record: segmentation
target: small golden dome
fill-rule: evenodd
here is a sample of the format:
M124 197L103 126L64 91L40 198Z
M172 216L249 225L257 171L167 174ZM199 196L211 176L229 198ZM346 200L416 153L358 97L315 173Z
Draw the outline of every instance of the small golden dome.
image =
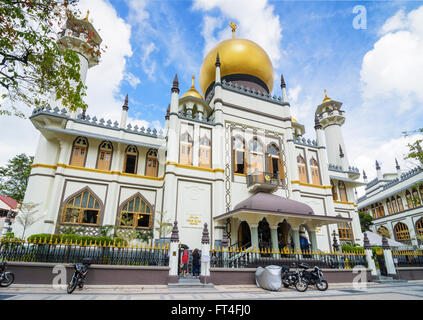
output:
M298 122L295 118L291 117L291 122L295 123L299 123Z
M252 41L245 39L232 38L221 42L214 47L206 56L201 67L200 74L200 88L203 94L206 94L206 91L215 80L215 72L216 68L215 64L218 52L221 63L220 70L221 74L221 78L228 75L240 74L253 76L261 80L267 87L270 93L273 87L273 66L268 55L259 45Z
M327 102L333 100L327 96L327 93L325 88L324 90L325 96L323 100L323 103Z
M189 96L195 97L196 98L203 99L203 98L198 92L195 88L194 85L194 80L195 78L193 74L192 79L192 85L190 89L180 98L183 98Z

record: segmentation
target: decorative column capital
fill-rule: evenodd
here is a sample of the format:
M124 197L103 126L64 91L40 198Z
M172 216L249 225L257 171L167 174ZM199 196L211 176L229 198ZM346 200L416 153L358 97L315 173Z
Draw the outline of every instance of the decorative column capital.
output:
M179 234L177 224L178 224L176 220L175 219L174 224L172 231L171 238L171 242L179 242Z
M202 244L209 244L210 242L209 236L209 232L207 227L207 223L205 223L204 226L202 236Z

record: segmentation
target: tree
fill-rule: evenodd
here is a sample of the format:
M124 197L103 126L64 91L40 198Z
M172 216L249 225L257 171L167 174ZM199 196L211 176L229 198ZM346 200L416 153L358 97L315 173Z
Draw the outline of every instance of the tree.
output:
M28 156L25 154L20 154L10 159L5 167L0 167L0 192L5 195L14 198L16 201L21 202L23 201L32 165L34 158L33 156Z
M405 159L413 159L418 161L421 167L422 166L423 168L423 149L422 142L423 144L423 139L418 139L414 142L408 144L409 150L410 151L405 157ZM417 133L415 132L423 133L423 128L421 128L416 131L411 132L411 133ZM405 132L403 132L404 136L407 137L409 136L410 132Z
M373 218L368 214L363 212L359 212L359 216L362 232L369 231L370 231L370 226L373 225L373 221L372 223Z
M23 227L23 231L22 238L23 240L25 235L26 230L42 218L42 216L37 216L37 210L38 204L30 202L26 202L21 204L19 211L15 219L15 223L17 223Z
M160 211L156 211L156 215L157 213L158 215L156 219L156 223L157 227L155 229L159 234L159 239L166 236L168 234L172 231L172 228L173 226L170 220L165 219L166 213L167 212Z
M64 0L60 1L54 0L0 0L0 114L13 115L24 117L23 112L16 108L16 104L20 103L32 107L43 107L48 106L52 93L55 92L55 98L71 110L75 110L79 108L86 109L87 105L83 100L86 90L80 78L80 61L77 53L68 49L61 49L56 42L63 27L65 19L74 18L80 14L75 6L78 0ZM100 49L91 52L91 54L100 56ZM87 34L87 44L92 40L92 35Z

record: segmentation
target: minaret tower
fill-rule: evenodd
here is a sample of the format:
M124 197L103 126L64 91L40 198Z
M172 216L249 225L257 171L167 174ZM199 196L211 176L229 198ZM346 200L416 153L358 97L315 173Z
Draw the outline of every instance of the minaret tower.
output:
M80 79L85 86L88 69L98 64L99 62L101 38L93 26L88 20L89 11L88 10L85 19L78 19L72 16L67 19L65 28L61 33L57 43L62 50L68 49L74 51L79 55L80 61Z
M329 164L342 166L343 170L348 170L349 164L341 128L345 121L344 111L341 109L342 103L334 100L328 97L325 88L325 96L322 103L317 107L316 114L316 124L317 120L325 134L325 138L328 158Z

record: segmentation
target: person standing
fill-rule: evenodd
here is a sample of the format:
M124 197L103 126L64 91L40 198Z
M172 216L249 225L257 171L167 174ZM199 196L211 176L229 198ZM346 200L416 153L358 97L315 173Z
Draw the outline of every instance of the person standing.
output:
M197 248L193 251L192 256L193 272L193 276L199 276L200 274L200 256L199 251Z
M182 264L182 268L183 276L185 277L187 276L188 266L188 258L189 256L188 249L184 249L182 256L181 262Z

